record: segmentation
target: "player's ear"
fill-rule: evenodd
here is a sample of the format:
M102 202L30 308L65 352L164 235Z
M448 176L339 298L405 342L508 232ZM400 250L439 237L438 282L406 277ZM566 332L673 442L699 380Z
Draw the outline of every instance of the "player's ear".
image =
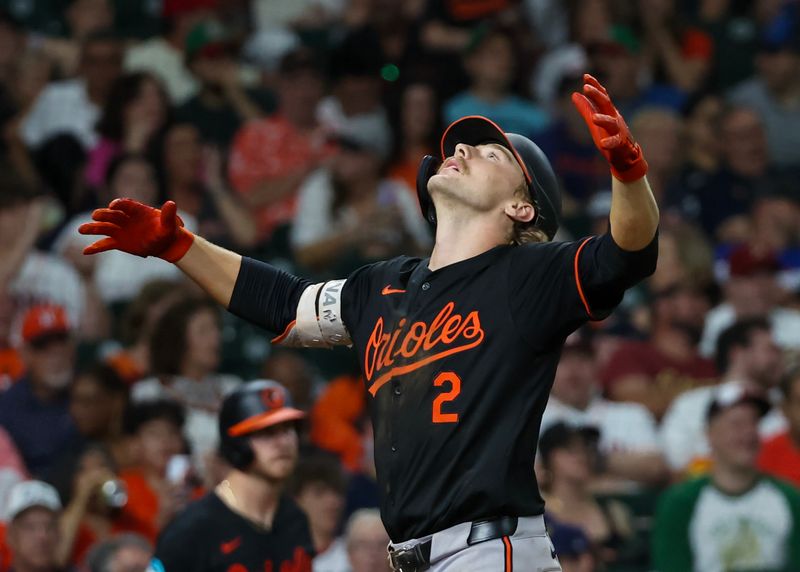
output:
M507 203L504 209L505 214L514 221L524 223L530 222L535 219L536 212L535 207L528 202L516 199L513 202Z

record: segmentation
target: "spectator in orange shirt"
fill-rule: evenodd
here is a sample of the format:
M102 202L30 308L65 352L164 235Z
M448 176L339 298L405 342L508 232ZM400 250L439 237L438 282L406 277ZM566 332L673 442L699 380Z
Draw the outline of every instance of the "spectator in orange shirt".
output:
M363 382L358 376L344 375L331 380L311 410L311 437L312 443L323 449L337 454L348 471L355 472L360 469L364 452L363 441L359 426L366 416L366 406Z
M71 475L71 489L68 495L68 502L60 519L61 534L58 552L58 561L63 566L71 565L81 566L90 548L97 542L108 540L115 535L125 532L137 532L148 537L152 542L157 533L146 520L138 517L130 508L132 500L123 483L118 477L110 453L101 445L91 445L75 461Z
M789 427L783 432L772 437L763 442L758 462L759 469L766 473L788 481L800 488L800 368L793 368L783 379L780 386L783 397L782 409Z
M165 524L191 500L187 474L181 475L172 482L168 476L168 466L173 458L186 453L185 439L182 433L185 417L184 411L178 403L165 399L137 402L129 410L126 416L126 432L132 436L138 462L135 467L121 472L120 477L127 489L128 499L125 510L133 519L146 525L141 532L154 543L158 533Z
M259 240L267 239L281 225L290 223L294 215L297 190L300 184L326 157L330 148L323 130L316 120L316 108L323 94L323 77L317 59L309 49L299 49L286 55L280 64L277 91L279 101L277 112L272 116L246 124L236 135L232 146L229 163L229 175L232 186L248 207L255 210Z

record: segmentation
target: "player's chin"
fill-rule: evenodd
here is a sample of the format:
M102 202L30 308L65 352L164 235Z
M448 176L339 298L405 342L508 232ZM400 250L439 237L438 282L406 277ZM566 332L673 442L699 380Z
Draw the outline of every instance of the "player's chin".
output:
M271 477L277 480L283 480L289 477L294 470L297 459L295 456L287 456L274 457L270 462L268 468L265 472Z

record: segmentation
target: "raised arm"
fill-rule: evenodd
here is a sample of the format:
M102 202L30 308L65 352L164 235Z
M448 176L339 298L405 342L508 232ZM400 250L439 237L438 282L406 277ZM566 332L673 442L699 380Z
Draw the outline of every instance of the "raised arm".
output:
M177 206L173 201L167 201L160 210L132 200L123 198L112 201L107 208L94 210L92 217L94 222L84 224L78 229L81 234L107 236L86 248L83 254L90 255L114 249L142 257L154 256L178 265L181 270L196 282L219 303L228 308L241 264L242 256L212 244L186 230L177 212Z
M93 222L82 225L78 230L83 234L106 235L85 249L84 254L90 255L114 249L143 257L154 256L175 264L218 302L235 315L281 335L273 342L291 346L326 346L350 344L350 338L341 318L341 296L344 280L315 284L284 272L268 264L249 259L215 245L187 231L178 215L175 203L168 200L160 210L129 199L115 199L107 208L95 210L92 215Z
M591 75L585 73L583 94L573 93L572 100L590 129L595 144L610 164L612 176L612 202L610 214L611 234L614 241L622 250L635 251L643 249L653 240L659 223L659 211L654 197L646 178L647 166L640 147L634 140L624 120L611 101L606 89Z

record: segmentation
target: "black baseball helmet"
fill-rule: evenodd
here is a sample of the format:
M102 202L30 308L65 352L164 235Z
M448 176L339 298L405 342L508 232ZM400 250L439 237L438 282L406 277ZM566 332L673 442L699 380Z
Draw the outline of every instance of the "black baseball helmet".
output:
M533 222L536 227L542 229L551 241L558 229L561 215L561 197L557 180L549 160L541 149L528 138L518 134L506 133L495 123L483 116L467 116L453 122L444 132L441 142L441 159L428 155L423 158L417 175L417 192L423 214L432 227L436 227L436 215L434 206L427 187L429 179L436 173L442 161L453 155L457 144L463 143L475 146L480 144L495 143L507 148L514 156L521 167L526 180L531 201L536 208L536 214Z
M280 384L271 380L256 380L242 385L226 397L223 403L219 417L220 449L224 458L238 469L246 469L253 462L253 452L248 441L248 435L265 428L284 422L302 420L306 415L303 411L293 408L289 392Z

